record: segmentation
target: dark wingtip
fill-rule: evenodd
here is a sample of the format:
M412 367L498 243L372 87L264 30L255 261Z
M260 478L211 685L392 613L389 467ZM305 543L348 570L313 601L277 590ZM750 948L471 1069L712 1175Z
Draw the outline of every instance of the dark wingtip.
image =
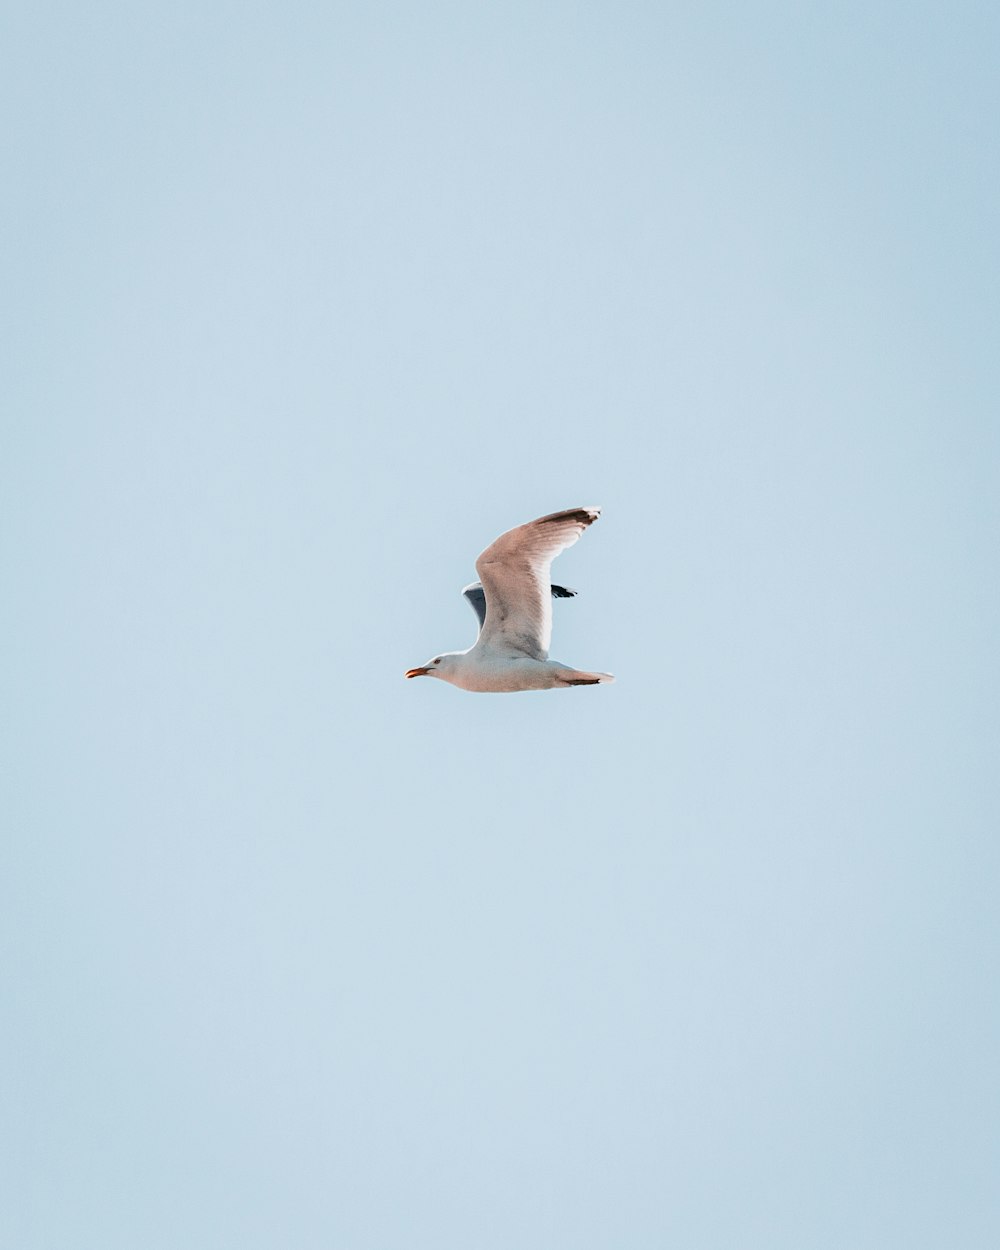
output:
M596 521L601 513L601 507L591 507L568 509L539 518L539 523L547 523L564 522L568 520L574 521L586 527Z
M552 584L551 591L553 597L560 598L566 598L576 596L578 592L573 589L568 588L558 585Z

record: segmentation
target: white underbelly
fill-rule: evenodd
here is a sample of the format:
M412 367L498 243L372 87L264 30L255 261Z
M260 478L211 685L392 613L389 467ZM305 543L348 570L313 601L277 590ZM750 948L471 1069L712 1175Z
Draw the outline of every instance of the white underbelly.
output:
M557 684L557 674L566 671L566 666L552 661L539 661L527 657L512 659L486 656L476 657L469 655L464 663L451 679L454 684L468 691L481 692L513 692L540 689L549 689Z

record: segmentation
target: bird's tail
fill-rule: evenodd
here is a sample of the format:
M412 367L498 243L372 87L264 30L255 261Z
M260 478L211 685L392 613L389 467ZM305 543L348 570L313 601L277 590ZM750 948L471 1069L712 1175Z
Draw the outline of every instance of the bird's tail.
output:
M608 673L590 672L568 669L557 676L557 686L575 686L612 683L615 679L613 675Z

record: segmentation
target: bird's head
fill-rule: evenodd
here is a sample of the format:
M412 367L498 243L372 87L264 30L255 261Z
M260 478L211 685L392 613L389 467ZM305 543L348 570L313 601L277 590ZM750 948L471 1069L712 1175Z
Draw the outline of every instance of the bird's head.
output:
M454 672L456 662L460 653L445 653L434 658L425 665L409 669L405 674L406 679L421 676L432 676L448 680Z

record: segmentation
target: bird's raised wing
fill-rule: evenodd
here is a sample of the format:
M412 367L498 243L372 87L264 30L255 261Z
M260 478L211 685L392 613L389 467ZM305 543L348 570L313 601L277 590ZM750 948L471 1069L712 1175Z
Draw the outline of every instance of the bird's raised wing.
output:
M600 508L571 509L549 515L504 533L479 556L476 566L485 593L486 609L478 644L500 654L546 660L551 636L551 562L558 554L577 541L585 529L600 517Z
M477 616L481 630L486 618L486 594L481 583L477 582L464 587L462 593L471 605ZM576 596L577 591L560 585L552 584L551 593L553 598L567 598Z

